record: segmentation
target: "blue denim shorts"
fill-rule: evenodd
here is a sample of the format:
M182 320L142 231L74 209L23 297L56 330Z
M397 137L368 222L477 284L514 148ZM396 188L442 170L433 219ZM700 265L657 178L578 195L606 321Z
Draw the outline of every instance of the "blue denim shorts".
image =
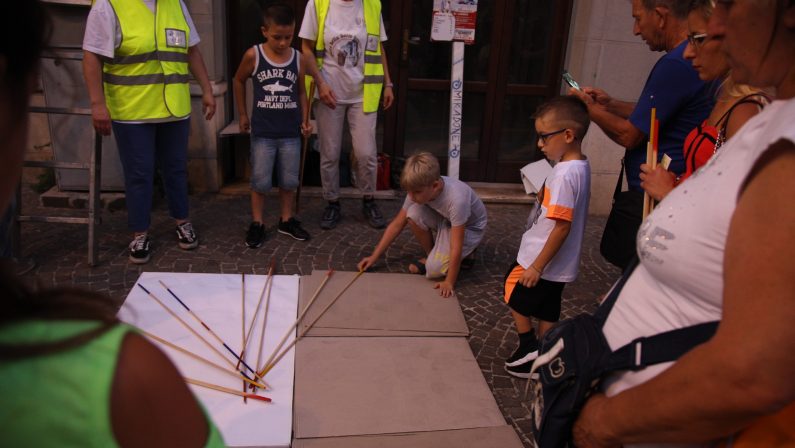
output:
M264 138L252 136L250 153L251 173L251 189L260 193L268 192L273 186L274 165L278 165L277 179L279 188L283 190L290 191L297 189L299 182L300 156L301 146L299 137L281 138Z

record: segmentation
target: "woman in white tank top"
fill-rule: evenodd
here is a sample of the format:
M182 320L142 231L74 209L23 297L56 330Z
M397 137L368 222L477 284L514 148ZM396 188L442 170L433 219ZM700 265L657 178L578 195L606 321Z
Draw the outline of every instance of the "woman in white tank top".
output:
M795 3L791 0L718 0L707 31L712 39L722 39L736 82L776 89L779 99L750 121L688 183L670 193L642 225L637 240L641 264L627 282L605 326L606 339L614 349L638 337L718 319L722 321L715 336L674 363L654 366L638 372L620 372L608 380L604 395L596 395L586 404L573 431L578 447L681 443L712 444L752 426L767 425L765 430L741 435L763 445L757 435L776 433L775 446L795 442L795 410L795 265L791 257L795 250L795 208L791 203L795 188L795 44Z

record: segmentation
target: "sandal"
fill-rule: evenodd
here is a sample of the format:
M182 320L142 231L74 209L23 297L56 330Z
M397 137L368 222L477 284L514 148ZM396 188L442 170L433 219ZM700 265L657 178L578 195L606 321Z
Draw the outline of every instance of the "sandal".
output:
M410 266L414 266L417 270L417 272L414 272L415 274L424 275L427 273L425 263L424 263L419 259L415 259L409 266L409 272L411 272Z

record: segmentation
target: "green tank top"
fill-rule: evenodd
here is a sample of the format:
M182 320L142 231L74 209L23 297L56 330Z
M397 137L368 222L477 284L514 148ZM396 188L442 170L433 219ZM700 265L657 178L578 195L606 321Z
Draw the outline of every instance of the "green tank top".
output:
M107 447L118 446L111 427L110 406L111 388L121 344L126 334L135 330L127 325L119 324L100 336L77 348L53 354L0 363L0 446L54 446ZM28 321L0 328L0 342L7 344L54 342L96 328L100 324L92 321ZM205 447L225 447L218 429L207 417L210 432Z

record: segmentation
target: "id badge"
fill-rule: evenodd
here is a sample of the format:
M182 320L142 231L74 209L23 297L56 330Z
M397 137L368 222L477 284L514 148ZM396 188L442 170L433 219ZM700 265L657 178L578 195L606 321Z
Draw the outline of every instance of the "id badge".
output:
M452 13L446 12L435 12L433 16L431 35L431 39L434 41L452 41L454 36L455 28L455 19Z
M185 30L166 28L166 43L167 47L182 48L187 48L187 38Z
M380 37L381 36L368 34L367 36L366 47L366 51L371 52L377 52L380 41Z

